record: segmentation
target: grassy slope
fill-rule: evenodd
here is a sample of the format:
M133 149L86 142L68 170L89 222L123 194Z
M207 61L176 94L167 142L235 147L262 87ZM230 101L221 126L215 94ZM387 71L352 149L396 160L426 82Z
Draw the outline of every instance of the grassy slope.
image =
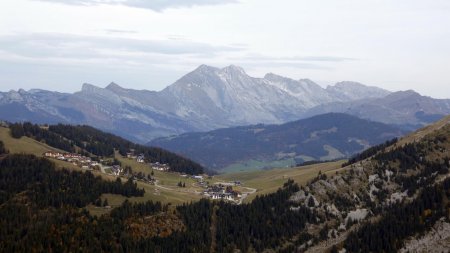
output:
M397 144L398 145L402 145L408 143L415 142L413 141L418 141L427 135L432 133L442 128L448 124L450 123L450 114L442 119L434 123L424 127L412 133L407 135L399 140Z
M266 162L254 160L249 160L245 162L237 163L230 165L223 169L224 173L233 173L243 171L247 172L250 171L259 171L264 168L266 167L275 168L288 167L295 164L295 163L294 159L290 158L291 159L288 159L273 161Z
M51 150L51 151L64 152L64 151L54 148L30 138L26 137L22 137L19 139L12 138L10 134L10 130L4 127L0 127L0 139L4 142L5 146L9 151L11 153L21 153L32 154L42 158L44 152ZM77 169L79 168L69 163L60 161L58 160L54 160L58 167L66 167L72 169Z
M344 161L338 161L334 162L324 163L292 168L273 169L262 171L257 171L236 173L224 174L216 177L218 180L229 181L239 180L245 186L257 189L256 194L251 195L244 201L246 202L250 201L258 194L267 194L276 191L285 182L290 178L301 185L303 185L310 180L317 176L319 171L326 174L331 174L336 172L342 170L341 165Z
M191 186L194 180L190 179L182 178L176 173L170 173L154 171L160 185L174 190L172 191L159 188L156 192L155 190L155 186L139 182L137 187L144 188L146 192L143 197L135 198L130 198L131 201L145 201L149 200L160 201L164 203L180 204L186 202L194 201L200 199L200 195L195 194L194 191L201 188ZM12 153L22 153L33 154L39 157L42 157L44 152L51 150L54 151L64 152L27 137L23 137L19 139L11 138L9 128L0 127L0 138L4 143L6 148ZM123 158L118 156L119 160L125 165L129 165L137 172L141 171L149 174L151 170L148 165L144 165L136 162L136 161ZM103 198L108 198L108 201L111 206L116 206L121 204L126 198L120 195L106 194ZM65 168L77 170L81 170L80 168L69 163L53 159L51 160L60 168ZM98 175L107 180L116 180L115 176L108 175L98 172L93 171L94 175ZM106 209L100 209L90 206L89 209L94 210L93 213L103 213ZM186 188L180 188L175 185L180 181L186 182Z

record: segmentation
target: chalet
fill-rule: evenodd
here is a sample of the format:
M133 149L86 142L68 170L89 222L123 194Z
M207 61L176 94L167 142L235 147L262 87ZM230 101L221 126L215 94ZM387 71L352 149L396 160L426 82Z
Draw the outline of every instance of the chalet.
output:
M59 152L48 151L44 153L45 158L46 157L57 158L63 156L63 154Z
M118 165L113 165L111 168L111 170L112 174L117 176L121 174L123 171L123 169Z
M139 163L144 163L145 161L145 156L143 154L139 154L141 155L137 156L136 161Z
M130 151L126 153L127 158L134 159L138 158L137 157L135 154L135 150L134 149L130 149Z
M239 191L233 190L231 183L219 183L212 185L208 185L203 193L206 196L212 199L217 199L231 201L236 201L242 197L242 195Z
M93 166L98 166L101 164L97 163L99 162L93 161L90 163L91 164L89 165L95 167Z
M203 176L199 175L195 175L191 177L194 179L201 180L203 180Z
M234 200L232 194L228 193L214 193L210 194L210 196L212 199L220 199L232 201Z
M151 163L150 166L151 167L155 170L162 171L166 171L170 170L170 167L166 164L161 164L157 162L155 163Z

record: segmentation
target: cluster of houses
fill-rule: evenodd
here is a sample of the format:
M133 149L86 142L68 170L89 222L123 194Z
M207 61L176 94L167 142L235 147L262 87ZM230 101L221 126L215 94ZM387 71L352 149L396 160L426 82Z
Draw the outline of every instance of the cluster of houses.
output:
M154 169L154 170L163 171L168 171L170 170L170 166L167 164L162 164L158 162L154 163L150 163L150 167Z
M132 150L129 151L131 152L127 152L126 157L132 159L137 159L135 160L139 163L143 163L145 162L145 158L144 154L135 155L133 148Z
M68 162L78 166L84 169L92 169L97 166L100 166L100 163L96 161L92 161L90 157L83 156L79 154L71 153L65 153L50 151L48 151L44 153L44 157L53 158L59 160Z
M234 201L238 201L242 196L240 192L233 189L231 185L217 184L213 184L215 185L208 185L203 194L208 197L212 199L221 200Z
M136 155L135 152L135 150L131 149L130 151L126 153L126 157L130 159L137 159L135 160L139 163L144 163L146 162L145 155L143 154ZM155 169L153 170L164 171L169 171L170 169L169 165L165 164L162 164L158 162L152 163L150 162L149 164L151 168Z
M115 176L123 176L138 181L142 181L148 183L154 183L155 179L150 175L146 175L142 173L132 173L119 165L105 165L100 162L94 161L89 157L83 156L79 154L73 153L65 153L53 151L46 151L43 155L48 158L52 158L71 163L78 166L83 169L96 170L100 170L104 173L111 174ZM149 163L149 166L155 170L162 171L169 171L170 169L169 165L157 162L155 163ZM135 155L133 150L127 153L126 157L131 159L135 159L139 163L145 163L146 161L144 154Z
M130 178L136 181L141 181L147 183L154 184L155 180L155 178L153 176L144 174L145 173L140 172L136 173L137 172L131 172L131 170L127 170L127 169L122 167L118 165L114 165L110 167L106 167L112 172L110 173L116 176L122 176L128 178Z

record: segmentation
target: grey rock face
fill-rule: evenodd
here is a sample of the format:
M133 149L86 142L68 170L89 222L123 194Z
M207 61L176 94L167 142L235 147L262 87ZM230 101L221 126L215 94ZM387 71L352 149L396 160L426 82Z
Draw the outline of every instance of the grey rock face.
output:
M419 125L431 118L450 113L450 103L446 100L437 100L410 93L391 93L385 90L352 82L342 82L325 89L308 79L295 80L269 73L263 78L255 78L247 75L243 69L232 65L221 69L205 65L200 66L177 81L160 92L145 90L125 89L114 83L102 88L89 84L84 84L81 91L71 94L40 90L0 92L0 119L11 121L30 121L40 123L55 123L88 124L139 142L146 142L153 138L195 131L207 131L219 128L262 123L268 124L283 123L327 112L344 112L368 119L389 123L406 123L412 126Z

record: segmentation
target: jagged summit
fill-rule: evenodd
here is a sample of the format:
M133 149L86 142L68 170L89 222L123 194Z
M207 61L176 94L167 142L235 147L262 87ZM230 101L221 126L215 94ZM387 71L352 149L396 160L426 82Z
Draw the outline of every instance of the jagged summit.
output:
M83 83L81 91L84 92L91 92L101 89L103 89L99 87L92 84L87 83Z
M390 94L389 93L389 97L409 97L413 96L418 97L416 96L421 96L420 94L413 90L403 90L405 91L400 91L394 92Z
M214 72L220 69L217 69L219 68L214 67L204 64L201 65L196 68L196 69L191 72L192 73L199 73Z
M293 80L293 79L282 76L271 72L266 74L265 73L264 79L271 81L276 81L289 80Z
M245 70L241 67L234 65L229 65L229 66L222 68L221 71L224 72L231 73L246 74Z
M125 89L116 83L114 82L112 82L107 86L104 88L107 89L112 90L121 89L119 90L123 89Z
M347 100L355 100L367 98L373 98L382 97L391 93L384 89L372 86L367 86L357 82L349 81L337 82L334 86L327 86L326 89L328 92L333 93L337 97L344 101Z
M137 141L147 141L153 138L192 131L207 131L220 128L262 123L269 124L279 124L327 112L344 112L364 118L387 123L408 124L414 127L420 126L439 116L450 113L450 102L446 100L437 100L422 96L412 91L396 93L354 82L341 82L325 88L308 79L296 80L272 73L268 73L262 78L251 77L242 67L232 65L221 68L205 65L200 66L183 76L170 86L159 92L124 88L113 82L103 88L87 83L83 84L81 91L71 94L46 91L32 92L23 90L0 93L0 118L11 121L23 121L29 119L46 119L51 118L53 122L69 122L79 124L88 124L108 130Z

